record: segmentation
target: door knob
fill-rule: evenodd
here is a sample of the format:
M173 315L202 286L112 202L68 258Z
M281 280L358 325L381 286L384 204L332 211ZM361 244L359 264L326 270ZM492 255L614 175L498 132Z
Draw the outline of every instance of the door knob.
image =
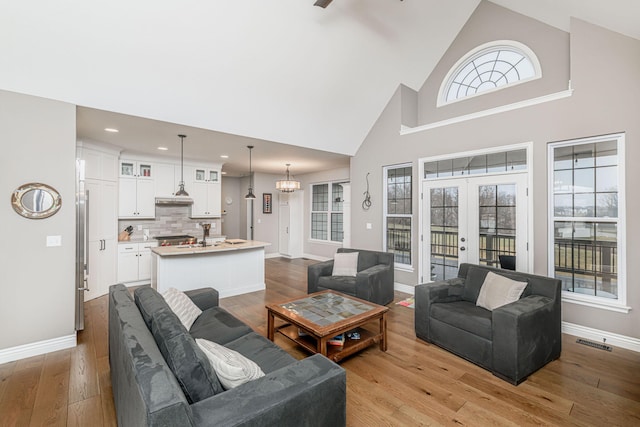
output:
M460 251L465 251L466 249L463 245L461 248L460 246Z
M463 236L460 240L461 242L465 242L466 240Z

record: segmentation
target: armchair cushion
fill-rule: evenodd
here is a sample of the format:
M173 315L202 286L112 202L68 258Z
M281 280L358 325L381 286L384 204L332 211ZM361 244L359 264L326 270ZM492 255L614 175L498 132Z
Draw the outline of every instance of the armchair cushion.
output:
M492 316L491 312L466 301L458 301L445 304L434 304L431 311L431 315L432 319L438 320L455 327L486 339L491 340L492 336Z
M350 276L355 277L358 271L358 262L359 252L352 252L350 253L336 253L334 257L334 261L333 265L332 276Z
M324 289L331 289L340 292L355 296L356 292L356 277L344 276L321 276L318 280L318 287Z

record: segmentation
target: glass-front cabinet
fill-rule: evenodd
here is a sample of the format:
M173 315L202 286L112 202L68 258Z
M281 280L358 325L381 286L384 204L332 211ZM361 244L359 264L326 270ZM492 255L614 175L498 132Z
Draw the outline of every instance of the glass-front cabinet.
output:
M120 177L125 178L134 178L153 179L152 166L151 162L146 162L127 160L120 160Z
M195 172L194 179L195 182L215 182L215 183L219 182L219 171L216 169L199 168L195 168Z

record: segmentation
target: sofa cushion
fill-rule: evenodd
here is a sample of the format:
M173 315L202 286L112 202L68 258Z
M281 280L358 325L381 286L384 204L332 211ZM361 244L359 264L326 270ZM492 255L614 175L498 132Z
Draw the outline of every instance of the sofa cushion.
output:
M483 284L488 271L487 269L481 268L474 266L469 266L465 280L463 293L462 298L463 300L471 302L475 304L477 300L480 290Z
M350 276L355 277L358 271L358 260L359 252L350 252L348 253L336 253L334 256L334 261L333 265L332 276Z
M143 286L135 289L134 294L135 302L149 330L151 330L152 317L154 313L164 310L167 311L171 311L171 310L164 298L154 289L149 286Z
M330 289L350 295L355 296L356 292L356 277L344 276L321 276L318 280L318 290L323 290Z
M155 340L163 356L179 383L188 401L194 403L224 391L207 357L189 334L173 312L162 310L152 314L152 332Z
M171 309L178 317L185 328L189 330L194 322L200 315L203 311L183 292L174 288L170 288L162 294L163 297Z
M458 302L440 303L434 303L431 307L431 317L444 323L491 341L492 339L492 312L477 306L473 303L466 301L456 301Z
M220 307L213 307L203 311L193 324L189 331L192 337L197 338L201 338L224 345L237 338L252 332L251 328L222 308Z
M479 293L476 305L491 311L502 306L516 301L519 299L528 283L527 281L516 281L489 271Z
M250 359L233 350L214 342L199 338L195 341L203 351L209 360L218 378L225 389L231 389L253 380L263 377L265 374L257 364Z
M254 332L250 333L226 344L225 347L234 350L243 355L249 358L257 364L267 374L296 362L295 358L266 338Z

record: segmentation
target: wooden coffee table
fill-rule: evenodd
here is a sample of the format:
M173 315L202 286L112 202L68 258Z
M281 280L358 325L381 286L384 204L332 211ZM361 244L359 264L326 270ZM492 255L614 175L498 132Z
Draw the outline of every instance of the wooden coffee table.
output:
M333 291L328 290L311 294L275 304L267 305L267 331L268 337L272 342L276 331L295 342L312 353L321 353L336 362L375 343L379 343L381 351L387 351L386 326L386 315L389 308ZM345 337L345 343L341 346L328 345L327 342L336 336L348 333L356 332L361 335L359 339L353 339ZM378 327L362 328L365 324L375 322L379 323ZM276 317L285 322L276 326Z

